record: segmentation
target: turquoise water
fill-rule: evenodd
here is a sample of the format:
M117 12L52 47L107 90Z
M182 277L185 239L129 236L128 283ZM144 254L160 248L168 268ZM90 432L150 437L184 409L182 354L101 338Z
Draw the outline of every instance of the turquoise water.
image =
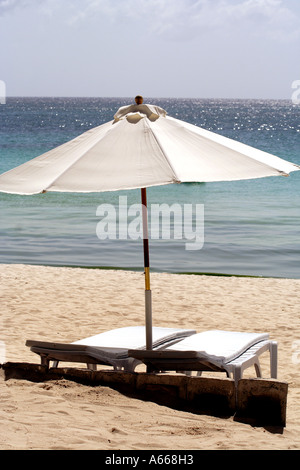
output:
M300 278L300 172L294 172L289 178L273 177L254 180L233 182L171 185L148 189L148 206L155 203L204 205L204 244L202 250L186 251L186 240L176 240L150 239L150 262L153 270L170 272L213 273ZM0 234L1 238L0 263L17 263L142 269L143 261L142 240L99 240L96 234L96 228L100 218L95 214L99 205L105 203L118 207L120 196L127 196L128 205L140 202L140 190L86 194L50 193L32 196L23 196L0 194ZM112 119L114 114L119 107L129 103L128 99L116 99L8 98L6 105L0 105L0 174L75 137L85 131ZM232 100L213 100L145 99L166 109L169 115L264 150L287 160L300 164L300 107L288 101Z

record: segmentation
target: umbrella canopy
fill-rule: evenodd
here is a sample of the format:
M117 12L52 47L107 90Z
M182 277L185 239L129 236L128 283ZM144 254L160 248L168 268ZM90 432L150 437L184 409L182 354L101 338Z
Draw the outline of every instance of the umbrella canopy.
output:
M167 116L165 111L157 106L145 105L133 105L120 108L114 120L87 131L74 139L18 167L0 175L0 191L19 194L34 194L47 191L80 192L97 192L130 189L184 182L205 182L238 180L280 175L288 175L291 171L300 170L299 166L264 152L182 121Z
M70 141L18 167L0 175L0 192L20 194L35 194L48 191L63 192L95 192L142 188L144 244L146 326L146 341L147 349L152 349L152 318L149 264L146 187L185 182L206 182L239 180L281 175L287 176L290 172L300 170L299 166L277 157L179 120L167 116L167 112L157 106L142 104L121 107L111 121L90 130Z

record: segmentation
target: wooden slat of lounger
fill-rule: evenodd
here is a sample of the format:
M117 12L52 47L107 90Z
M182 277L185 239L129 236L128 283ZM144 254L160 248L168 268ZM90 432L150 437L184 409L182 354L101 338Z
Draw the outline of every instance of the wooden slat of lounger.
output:
M36 348L32 345L31 350L40 355L50 361L56 361L86 363L99 363L99 360L95 359L92 355L84 351L76 351L56 350L44 348Z
M26 342L26 346L30 347L41 348L39 349L60 350L67 350L84 351L89 347L85 345L72 344L68 343L61 343L49 342L39 341L27 340Z
M134 357L140 359L185 359L197 358L200 354L196 351L190 351L172 350L168 350L163 348L159 350L129 350L128 352L129 356Z
M103 354L107 353L108 356L109 354L116 355L127 355L127 349L122 348L95 346L85 345L81 344L67 343L61 343L47 342L39 341L27 340L25 345L31 348L31 350L36 349L32 352L42 352L45 350L54 352L57 351L74 352L74 354L77 352L91 352L93 349L97 354L97 350Z

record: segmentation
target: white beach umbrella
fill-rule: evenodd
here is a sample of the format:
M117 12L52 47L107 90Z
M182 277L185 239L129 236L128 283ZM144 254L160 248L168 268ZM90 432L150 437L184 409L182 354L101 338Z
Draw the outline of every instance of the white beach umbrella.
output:
M152 322L147 215L146 187L185 182L208 182L240 180L280 175L288 176L290 172L299 170L300 166L254 148L168 116L161 107L144 104L138 104L123 107L118 110L113 120L90 130L68 142L5 173L0 176L0 192L20 194L35 194L49 191L56 192L97 192L141 188L143 211L146 318L146 341L147 349L152 349Z

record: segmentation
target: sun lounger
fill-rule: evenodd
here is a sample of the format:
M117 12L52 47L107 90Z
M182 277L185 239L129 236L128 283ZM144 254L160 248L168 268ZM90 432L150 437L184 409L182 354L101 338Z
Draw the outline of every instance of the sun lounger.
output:
M138 363L142 362L137 359L128 357L128 350L133 349L138 350L146 348L145 341L145 327L141 326L135 326L131 327L126 327L108 331L71 343L60 343L28 340L25 345L30 347L31 351L41 356L41 363L49 367L50 361L54 361L54 366L57 367L59 361L67 362L86 363L88 368L96 370L98 364L113 366L115 370L120 370L133 371ZM164 346L173 344L178 341L197 332L194 330L157 327L153 327L153 348L160 348Z
M236 383L242 378L244 369L254 365L257 377L262 377L262 374L259 362L259 356L266 351L270 351L270 374L272 378L277 378L277 342L269 340L269 334L264 334L212 330L196 334L180 341L175 344L160 350L146 351L129 350L129 356L140 360L147 365L148 370L157 371L198 371L199 376L204 371L210 371L225 372L229 378L232 375Z

